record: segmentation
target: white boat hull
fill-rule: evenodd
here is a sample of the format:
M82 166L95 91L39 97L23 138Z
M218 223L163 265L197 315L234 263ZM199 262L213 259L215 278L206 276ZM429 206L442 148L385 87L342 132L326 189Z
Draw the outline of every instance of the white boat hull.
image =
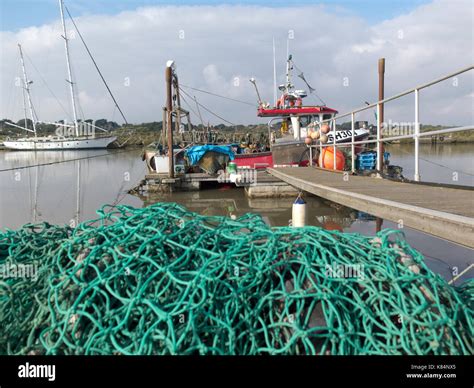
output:
M74 138L66 139L68 138L55 139L45 138L8 140L3 143L6 148L18 150L52 150L75 149L96 149L105 148L117 139L116 137L112 136L111 137L89 138Z

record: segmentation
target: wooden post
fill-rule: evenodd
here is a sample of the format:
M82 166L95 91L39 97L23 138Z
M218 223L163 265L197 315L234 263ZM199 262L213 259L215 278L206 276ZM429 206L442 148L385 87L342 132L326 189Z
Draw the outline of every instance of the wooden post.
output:
M166 94L167 98L166 102L167 118L167 131L168 135L167 138L168 142L169 162L169 177L174 179L174 163L173 140L173 134L172 111L172 66L167 66L165 71L166 89Z
M376 217L376 233L380 232L382 229L383 221L384 220L378 217Z
M380 101L384 99L384 84L385 62L385 58L380 58L378 62L379 91L378 96L378 100ZM384 118L384 104L381 102L380 107L378 117L377 117L380 129L381 129L380 134L380 139L382 139L382 133ZM381 151L378 154L380 170L379 172L383 172L384 153L384 149L383 142L381 142L379 147L376 148Z

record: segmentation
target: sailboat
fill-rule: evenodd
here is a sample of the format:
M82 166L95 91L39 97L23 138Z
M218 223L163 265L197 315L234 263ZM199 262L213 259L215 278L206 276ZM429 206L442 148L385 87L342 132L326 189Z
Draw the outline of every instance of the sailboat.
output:
M26 105L24 97L25 119L25 127L7 122L5 124L25 130L34 134L33 136L15 139L8 139L3 143L6 148L18 150L51 150L74 149L72 150L105 148L116 140L117 136L110 136L105 129L96 126L92 124L79 122L77 118L77 114L75 96L75 87L72 78L69 50L69 42L64 15L64 7L63 0L59 0L60 11L63 31L62 37L65 43L65 51L68 79L66 80L69 85L74 122L72 124L52 123L42 122L46 124L53 124L57 126L56 135L46 136L41 137L37 135L37 124L40 123L37 119L31 98L30 90L30 86L32 82L28 79L24 62L22 47L18 43L23 74L23 93L26 93L32 125L32 129L28 129L26 114ZM106 133L101 136L95 134L95 128Z

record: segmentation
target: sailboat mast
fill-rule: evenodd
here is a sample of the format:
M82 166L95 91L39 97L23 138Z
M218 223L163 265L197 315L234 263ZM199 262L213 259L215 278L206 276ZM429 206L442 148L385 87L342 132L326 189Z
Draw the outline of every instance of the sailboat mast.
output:
M75 98L74 85L72 78L72 75L70 62L69 47L66 28L65 19L64 20L63 0L59 0L59 3L62 23L63 31L62 39L63 37L65 44L65 50L67 67L68 75L69 80L65 80L69 83L70 87L71 103L73 112L75 133L77 137L79 135L77 117Z
M24 121L25 127L28 131L27 115L27 109L26 100L25 89L26 88L22 87L22 93L23 103L24 117Z
M35 119L33 107L30 94L29 86L31 82L28 80L25 67L22 49L20 44L18 44L20 54L20 58L22 67L24 84L24 90L26 91L29 108L35 137L37 136L36 127L36 119ZM25 127L28 128L27 125L26 118L25 120ZM26 113L25 116L26 117Z

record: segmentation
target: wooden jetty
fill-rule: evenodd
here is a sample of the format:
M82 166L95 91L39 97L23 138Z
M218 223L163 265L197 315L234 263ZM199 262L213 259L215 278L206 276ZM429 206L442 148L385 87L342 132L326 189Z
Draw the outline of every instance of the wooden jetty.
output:
M240 169L241 180L236 182L229 180L229 176L210 175L206 173L191 173L183 174L170 179L167 174L152 173L148 173L145 178L138 187L132 190L138 192L145 191L150 193L155 192L171 192L177 190L187 190L192 191L202 189L203 184L231 184L240 187L244 187L247 197L252 198L271 198L294 197L298 194L298 190L280 179L275 177L263 170L246 169Z
M270 174L299 189L355 209L380 217L468 247L474 248L474 189L466 188L456 188L439 185L400 182L365 176L356 176L315 168L304 167L296 168L287 167L285 168L271 168L267 169Z

